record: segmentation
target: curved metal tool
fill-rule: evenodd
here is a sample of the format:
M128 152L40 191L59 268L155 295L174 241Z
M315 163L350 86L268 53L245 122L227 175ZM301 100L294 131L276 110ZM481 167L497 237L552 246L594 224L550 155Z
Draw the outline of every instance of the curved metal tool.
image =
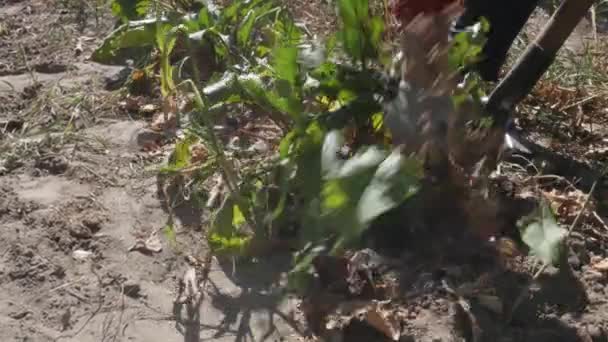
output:
M523 146L509 129L511 117L511 113L517 104L522 101L533 88L555 59L558 52L579 22L589 10L595 1L591 0L564 0L537 37L526 49L509 72L489 96L486 109L494 119L494 128L505 130L505 138L506 148L516 148Z
M593 5L594 0L564 0L534 42L529 45L506 76L498 85L491 94L487 105L489 110L495 110L504 115L509 113L533 88L555 59L557 53L580 21ZM503 124L508 120L504 117Z

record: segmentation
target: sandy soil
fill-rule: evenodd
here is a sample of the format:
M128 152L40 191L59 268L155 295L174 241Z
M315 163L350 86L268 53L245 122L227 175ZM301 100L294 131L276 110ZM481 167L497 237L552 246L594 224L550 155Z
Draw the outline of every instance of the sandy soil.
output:
M176 242L163 233L168 219L163 183L152 169L166 157L141 151L146 142L160 138L148 128L150 117L130 117L119 109L119 94L105 90L108 78L114 78L124 70L122 66L103 66L87 61L87 57L114 24L106 11L95 11L91 4L79 9L79 1L0 0L0 173L0 341L71 341L75 342L126 341L166 342L181 341L299 341L307 332L302 313L316 310L300 310L301 300L286 295L281 287L291 258L279 255L245 264L213 260L199 317L174 304L181 279L190 270L202 271L207 252L202 236L207 214L186 201L176 208ZM608 341L608 276L590 265L607 256L608 236L597 224L578 228L569 239L568 267L544 274L508 323L504 316L531 277L533 261L521 255L501 264L493 255L485 255L481 246L468 244L465 239L448 253L440 241L426 243L423 236L402 244L397 268L381 276L399 282L399 300L393 299L403 332L401 341L565 341ZM472 310L484 332L476 339L457 324L461 316L443 281L449 278L454 289L483 288L487 293L473 295ZM386 336L370 333L370 328L352 324L341 332L336 341L387 341ZM317 6L297 6L300 16L323 29L333 24ZM338 299L321 296L306 299L318 308ZM145 241L154 251L129 250ZM567 47L578 50L582 38L578 34ZM447 217L442 224L454 224Z
M146 130L147 123L117 113L113 95L103 90L105 77L114 77L122 68L98 65L87 61L86 57L112 26L105 11L97 24L92 9L87 7L85 17L77 18L78 9L57 1L0 1L0 26L5 29L0 35L0 122L19 127L0 136L4 148L0 153L0 159L15 157L16 163L4 163L0 178L0 334L2 341L163 341L186 341L184 330L200 330L200 340L226 341L271 340L288 339L295 331L289 324L296 302L288 298L269 281L288 266L285 262L277 261L238 266L238 277L232 275L232 264L228 268L228 275L215 260L210 271L209 291L200 309L200 320L191 324L176 322L174 302L180 280L191 266L186 260L202 259L206 253L199 229L205 214L187 208L179 213L176 224L178 246L172 246L162 233L168 217L163 205L155 172L146 171L163 160L141 151L141 144L154 133ZM157 236L163 251L146 254L128 249L138 241ZM84 51L77 56L74 49L80 38ZM198 232L183 227L197 226Z

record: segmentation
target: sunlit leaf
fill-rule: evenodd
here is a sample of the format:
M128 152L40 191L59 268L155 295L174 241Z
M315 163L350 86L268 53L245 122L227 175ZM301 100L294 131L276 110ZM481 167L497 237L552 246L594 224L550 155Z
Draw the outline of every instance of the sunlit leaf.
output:
M481 18L479 22L472 26L471 29L457 34L453 38L448 56L448 62L452 70L456 70L467 67L478 61L482 57L481 53L486 42L486 36L489 31L489 23L485 18Z
M402 155L401 151L395 150L380 164L372 180L363 193L357 207L357 212L358 220L363 224L369 224L377 217L396 207L406 199L417 191L419 187L419 181L422 176L422 168L421 164L412 159L408 159Z
M232 224L236 229L246 223L246 220L238 205L234 205L233 208L233 215Z
M231 72L225 72L220 79L212 83L206 85L203 89L203 94L213 103L225 100L231 96L233 96L236 90L235 87L236 75Z
M151 0L112 0L111 4L112 14L126 21L129 20L134 20L143 17L147 11L151 3Z
M337 176L338 177L351 177L368 171L378 166L378 165L386 156L386 152L381 150L375 146L370 146L358 152L355 155L344 162Z
M175 230L173 225L169 224L167 224L162 230L163 234L167 240L173 247L177 246L177 242Z
M563 242L567 234L567 230L559 226L553 213L548 203L544 199L538 207L529 215L521 219L518 223L522 239L530 248L532 253L538 257L544 264L558 264Z
M225 237L220 235L216 233L211 233L208 238L209 244L213 251L217 253L221 253L225 255L242 255L248 244L251 240L251 237L245 236L235 236Z
M363 61L377 57L383 31L384 29L383 18L370 16L368 0L338 0L338 6L342 27L338 34L347 53L354 61Z
M344 142L344 138L342 132L337 130L334 130L327 133L323 144L321 158L321 168L322 172L325 177L335 177L339 174L344 161L340 160L339 155L340 150Z
M295 85L297 79L298 73L298 63L297 65L298 52L297 48L292 46L293 47L278 47L274 49L273 55L274 65L274 69L278 78L287 81L291 86Z
M213 220L211 231L218 236L225 237L230 237L235 235L236 231L233 226L234 210L235 205L234 200L230 197L226 197L221 206L217 211Z
M279 145L279 149L280 157L283 159L287 158L291 152L295 137L296 133L294 131L290 131L281 141Z
M172 166L176 168L182 168L188 165L191 156L190 147L192 143L191 139L184 139L177 142L174 150L170 158L169 163Z
M301 104L295 97L282 97L272 89L264 84L259 76L254 74L248 74L244 75L238 76L237 80L244 93L251 99L255 101L259 105L263 107L271 107L268 109L272 109L281 113L286 113L291 115L294 119L298 119L301 109Z
M320 254L323 252L323 248L319 246L317 247L313 247L312 243L308 243L300 253L296 254L293 267L288 274L288 285L290 290L303 292L307 290L311 283L313 278L311 273L313 260Z
M298 63L307 69L313 69L318 67L325 61L326 55L326 49L324 45L318 44L308 44L304 45L300 45L298 53Z
M211 13L207 7L203 6L199 12L198 17L198 21L199 25L203 28L208 28L214 25L214 19Z
M347 194L341 186L339 181L334 180L326 182L323 188L323 206L325 209L332 210L343 208L349 203L350 199L348 193Z
M92 56L92 60L101 63L107 63L118 54L119 50L127 48L134 48L152 46L155 44L156 34L156 24L152 21L140 22L134 22L122 25L110 33L104 40L101 46L95 50Z
M372 127L374 131L374 132L378 132L382 130L384 126L384 120L383 113L377 113L373 115L371 119L372 121Z

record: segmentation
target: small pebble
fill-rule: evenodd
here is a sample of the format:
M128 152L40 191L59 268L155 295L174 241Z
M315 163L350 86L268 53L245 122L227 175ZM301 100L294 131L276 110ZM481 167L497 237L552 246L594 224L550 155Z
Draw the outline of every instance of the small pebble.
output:
M16 312L10 313L8 315L9 317L16 320L20 320L27 317L30 313L31 315L31 311L18 311L20 312Z
M588 325L586 329L588 334L592 339L594 341L604 341L606 338L603 329L594 325Z
M597 283L593 285L593 291L597 293L603 293L604 291L604 286L601 284L597 284Z
M584 274L584 278L588 280L599 280L603 278L604 278L604 276L601 272L590 269L588 269Z
M128 282L124 284L123 288L124 290L124 294L129 297L136 299L143 297L143 295L141 292L141 287L138 283L132 282Z
M83 260L88 258L92 256L93 254L92 252L83 250L75 250L74 252L73 250L72 257L75 259L79 260Z
M574 254L568 257L568 262L571 266L573 268L577 270L580 270L581 264L581 262L578 256Z

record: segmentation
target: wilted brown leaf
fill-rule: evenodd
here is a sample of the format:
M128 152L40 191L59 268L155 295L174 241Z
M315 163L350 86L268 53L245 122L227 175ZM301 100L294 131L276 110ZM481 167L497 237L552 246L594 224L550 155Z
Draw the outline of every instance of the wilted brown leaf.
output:
M140 111L140 109L144 104L144 98L141 96L129 96L125 98L125 100L119 103L119 107L124 110L128 112L132 112L136 113Z
M543 194L550 204L553 211L557 214L558 218L564 222L571 223L576 217L582 209L587 197L582 191L577 189L568 192L564 192L556 190L548 191L544 191ZM591 198L586 206L588 214L593 211L595 204Z
M154 113L158 110L158 106L154 104L150 103L144 105L139 108L139 112L145 115L149 115Z
M174 96L168 96L163 99L162 106L162 113L157 113L154 118L151 124L150 128L155 131L166 131L175 130L177 127L177 114L178 110L175 98Z
M392 340L397 342L400 338L401 332L401 327L400 323L391 310L383 310L377 302L374 302L368 310L365 315L365 320L368 324L376 329Z
M175 114L171 113L166 114L164 113L156 113L150 127L154 131L159 132L164 131L176 126L176 118Z
M193 164L203 162L207 159L208 155L208 151L204 145L202 144L195 144L190 147L191 156L191 160L189 161Z
M127 251L139 251L143 253L158 253L162 251L162 244L160 239L157 233L153 232L146 240L140 238L136 239L135 243Z
M371 327L379 331L393 341L398 341L401 334L401 326L399 316L395 314L394 309L384 307L389 303L383 303L376 301L366 301L355 300L340 303L334 311L326 316L325 330L340 330L346 328L354 319L365 322Z
M496 244L496 248L498 251L500 257L504 259L508 259L513 258L517 256L521 256L522 254L517 245L515 241L506 237L502 237L497 240Z

